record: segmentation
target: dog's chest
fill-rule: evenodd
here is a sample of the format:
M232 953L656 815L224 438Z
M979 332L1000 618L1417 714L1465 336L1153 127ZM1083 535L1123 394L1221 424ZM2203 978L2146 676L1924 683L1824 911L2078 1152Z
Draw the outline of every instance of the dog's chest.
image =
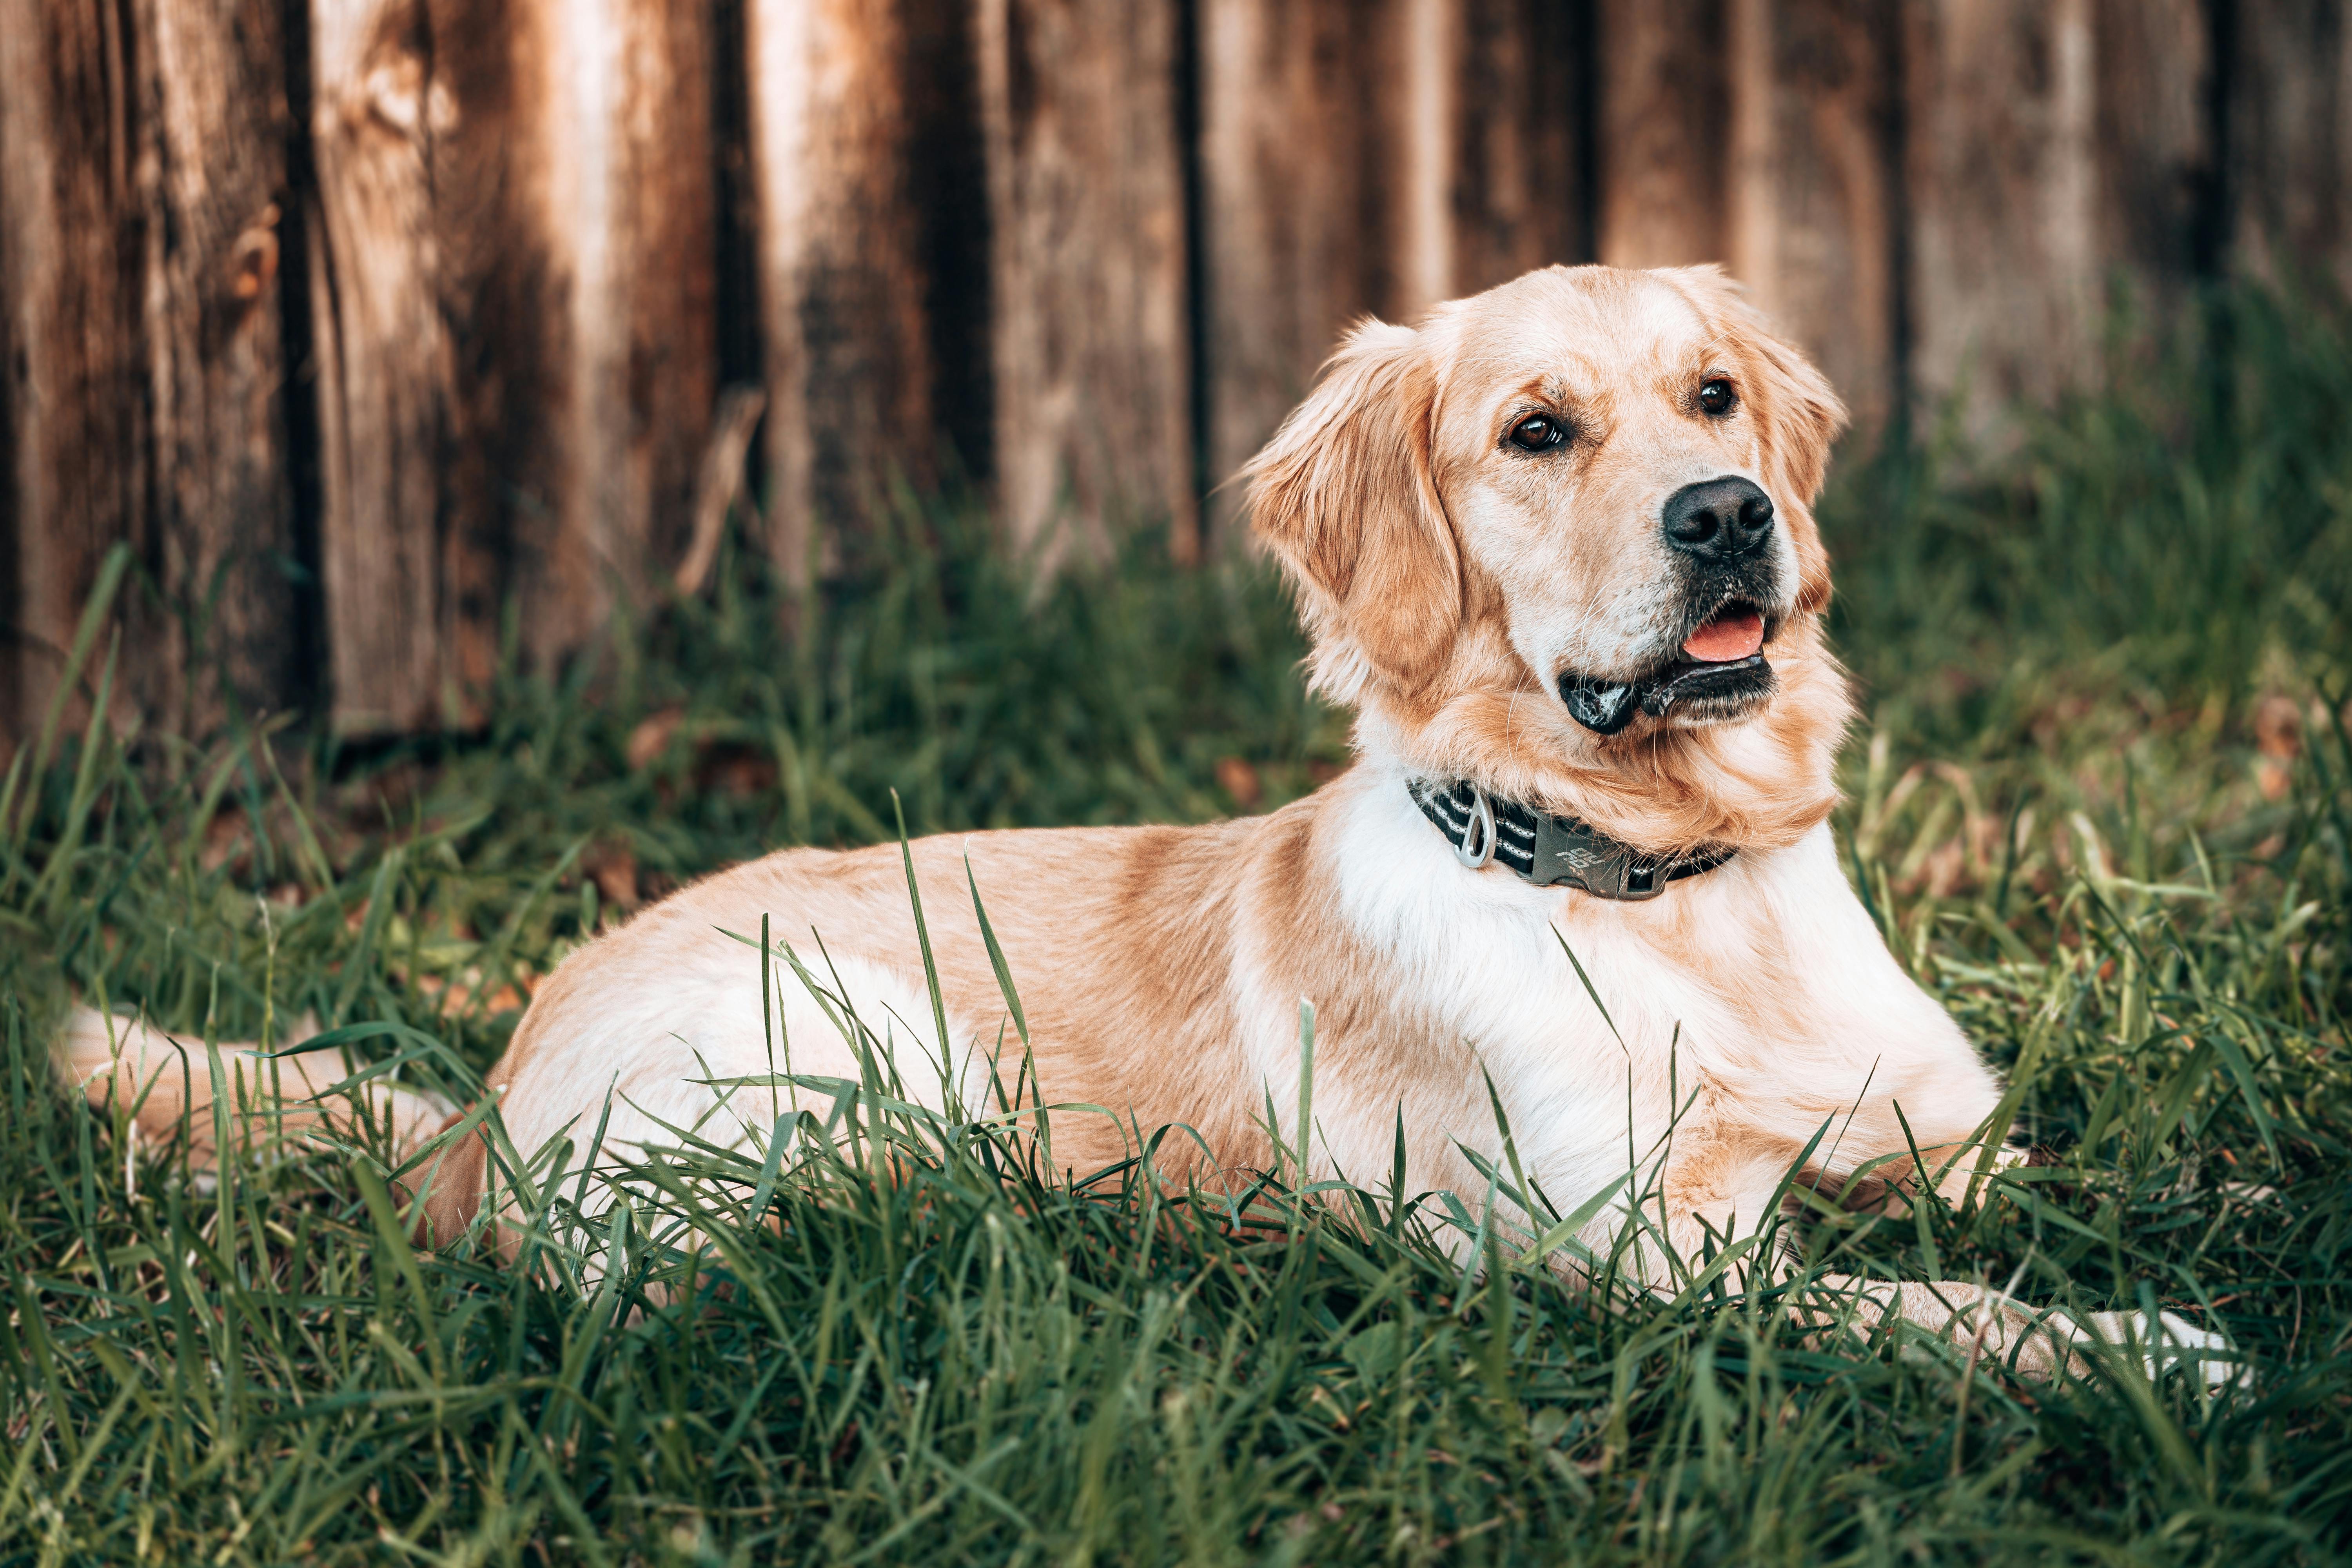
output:
M1412 807L1376 797L1359 803L1351 843L1379 848L1337 868L1339 901L1348 930L1368 961L1351 968L1381 994L1347 1009L1347 1016L1382 1037L1355 1051L1334 1040L1337 1058L1379 1064L1378 1081L1456 1121L1493 1122L1489 1079L1523 1148L1541 1142L1570 1163L1658 1136L1697 1102L1720 1118L1783 1129L1823 1108L1916 1084L1905 1064L1927 1060L1967 1067L1973 1058L1947 1016L1901 973L1844 881L1826 826L1788 848L1746 856L1641 903L1613 902L1572 890L1534 888L1498 868L1467 871Z

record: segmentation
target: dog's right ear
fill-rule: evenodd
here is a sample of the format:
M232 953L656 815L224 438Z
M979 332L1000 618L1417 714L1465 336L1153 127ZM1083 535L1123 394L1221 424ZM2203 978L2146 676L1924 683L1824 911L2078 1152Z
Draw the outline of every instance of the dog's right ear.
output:
M1463 584L1459 549L1432 475L1432 442L1437 378L1420 332L1369 321L1350 333L1313 391L1245 469L1253 526L1299 585L1306 617L1318 642L1317 664L1327 672L1353 657L1407 690L1415 688L1443 659L1462 621Z

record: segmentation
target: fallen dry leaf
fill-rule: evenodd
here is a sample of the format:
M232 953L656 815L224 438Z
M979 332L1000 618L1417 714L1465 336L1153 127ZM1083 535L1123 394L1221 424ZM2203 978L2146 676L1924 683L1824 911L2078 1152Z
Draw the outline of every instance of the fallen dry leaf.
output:
M2264 697L2256 706L2253 721L2257 749L2265 758L2290 761L2299 754L2302 742L2302 713L2294 700L2280 695Z
M625 842L608 842L594 847L588 852L583 868L598 889L599 894L605 901L625 910L635 910L641 900L637 868L631 847Z
M1238 806L1245 810L1255 807L1263 796L1262 782L1255 769L1244 760L1235 755L1218 758L1214 765L1214 775L1218 784Z
M632 769L640 771L647 767L665 752L685 716L684 709L673 707L662 710L647 717L633 728L625 745L625 758Z

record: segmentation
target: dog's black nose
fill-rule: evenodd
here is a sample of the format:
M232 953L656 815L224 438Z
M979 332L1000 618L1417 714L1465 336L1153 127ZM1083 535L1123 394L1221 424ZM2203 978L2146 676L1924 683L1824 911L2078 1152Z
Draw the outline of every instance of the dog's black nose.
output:
M1671 546L1706 561L1735 561L1757 552L1769 538L1774 515L1773 500L1757 485L1745 478L1732 477L1689 484L1670 496L1663 510L1664 532Z

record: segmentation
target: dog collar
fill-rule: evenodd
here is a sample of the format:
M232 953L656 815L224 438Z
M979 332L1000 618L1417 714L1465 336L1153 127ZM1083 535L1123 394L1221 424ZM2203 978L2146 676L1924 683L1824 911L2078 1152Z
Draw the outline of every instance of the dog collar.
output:
M1448 839L1459 862L1474 870L1497 859L1531 885L1541 887L1565 884L1610 900L1643 900L1657 897L1669 882L1703 874L1729 861L1738 852L1731 847L1707 847L1682 858L1654 858L1572 818L1543 815L1517 802L1490 795L1472 781L1438 782L1409 778L1406 785L1414 803Z

